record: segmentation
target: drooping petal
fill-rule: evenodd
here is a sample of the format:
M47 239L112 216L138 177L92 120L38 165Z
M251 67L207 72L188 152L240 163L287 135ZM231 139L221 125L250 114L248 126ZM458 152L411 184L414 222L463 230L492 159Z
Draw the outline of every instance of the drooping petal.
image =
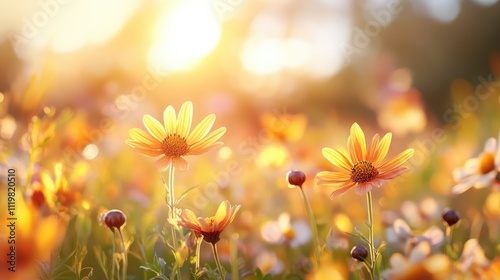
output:
M318 180L325 181L340 182L348 180L350 180L350 173L344 172L336 172L326 171L322 171L318 173L317 173L316 177Z
M354 123L351 127L350 135L352 139L353 143L358 159L366 159L366 143L365 136L362 130L358 124Z
M160 150L161 152L161 144L158 142L157 141L155 145L149 145L142 142L139 142L135 140L129 140L131 139L125 141L125 143L129 146L133 148L140 148L149 150L153 150L155 151Z
M479 175L473 175L463 180L452 188L452 193L455 194L459 194L464 192L471 188L476 180L478 179Z
M356 186L354 190L355 193L359 195L361 195L365 194L370 191L371 191L373 187L373 183L371 182L364 182L366 183L361 183Z
M133 147L133 150L136 152L146 155L146 156L155 157L162 155L163 155L163 152L160 150L154 150L146 149L135 147Z
M133 128L129 130L129 136L134 140L144 143L148 145L154 146L158 144L160 142L155 138L153 137L149 134L142 130L138 128Z
M195 214L191 210L187 209L184 209L181 214L181 220L178 225L188 228L192 230L199 231L201 230L201 226L199 221Z
M169 157L165 156L160 158L155 162L156 167L162 172L166 170L171 163L172 161L172 157Z
M367 160L373 163L374 161L375 156L377 152L377 149L380 138L378 133L373 136L372 141L370 147L367 151Z
M188 144L191 144L197 142L208 134L214 123L216 118L214 114L211 114L204 118L193 130L189 135L186 140Z
M392 159L379 167L378 170L380 173L384 173L389 170L399 166L405 163L414 153L414 149L410 148L397 155L397 156Z
M221 127L217 129L208 134L206 137L191 145L189 148L193 150L202 149L211 145L221 138L225 133L226 132L226 128L225 127Z
M171 135L175 133L176 133L177 127L177 122L176 117L175 110L170 104L164 111L163 115L164 125L165 130L167 135Z
M224 145L224 143L222 142L217 142L209 146L195 150L190 149L186 155L198 155L203 154L212 150L220 147Z
M173 157L172 159L172 163L176 169L177 169L182 172L187 171L189 166L186 160L180 157Z
M386 156L388 152L391 143L392 137L392 133L387 133L381 140L377 146L375 155L374 160L373 162L374 166L378 166L383 160Z
M352 181L350 180L345 181L341 182L338 182L324 181L319 180L317 183L317 185L323 186L325 187L342 188L352 183Z
M487 187L491 185L497 173L497 171L495 170L483 175L482 175L478 177L474 184L474 188L478 188L476 189Z
M379 178L385 180L389 180L401 175L402 174L408 170L408 168L404 166L400 166L393 169L389 170L384 173L378 175L377 178Z
M188 101L182 105L182 106L179 112L179 114L177 124L177 134L183 138L187 137L191 127L193 108L192 102Z
M149 115L144 115L143 120L143 122L146 128L151 135L156 139L161 142L162 141L166 138L165 130L162 124L151 116Z
M344 155L337 151L333 149L329 148L323 148L322 151L323 156L333 164L336 166L340 167L350 172L352 167L353 167L349 161Z
M345 185L345 186L341 188L336 190L333 192L332 193L330 197L332 199L337 196L339 196L343 194L352 188L356 183L354 182L350 182L350 183Z

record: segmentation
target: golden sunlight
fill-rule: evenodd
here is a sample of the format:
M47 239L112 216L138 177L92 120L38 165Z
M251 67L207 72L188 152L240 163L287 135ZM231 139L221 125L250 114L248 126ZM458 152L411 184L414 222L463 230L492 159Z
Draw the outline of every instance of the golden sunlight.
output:
M174 11L168 10L162 20L159 24L155 36L156 41L150 52L149 57L150 65L156 67L160 66L163 70L180 71L185 70L194 66L217 45L221 34L221 30L216 17L211 7L202 1L192 0L179 4Z

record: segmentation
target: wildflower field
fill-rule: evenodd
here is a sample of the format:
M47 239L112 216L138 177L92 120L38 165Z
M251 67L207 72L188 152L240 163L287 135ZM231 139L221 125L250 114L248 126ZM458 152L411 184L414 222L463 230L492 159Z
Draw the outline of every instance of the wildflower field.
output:
M32 280L253 279L500 279L500 39L500 4L496 0L354 1L247 1L243 0L121 1L44 0L0 3L0 280Z

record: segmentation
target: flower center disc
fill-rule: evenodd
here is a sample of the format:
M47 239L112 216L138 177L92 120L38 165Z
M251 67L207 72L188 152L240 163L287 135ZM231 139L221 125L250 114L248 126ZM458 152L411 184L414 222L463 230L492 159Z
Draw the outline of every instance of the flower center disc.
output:
M367 182L375 178L379 173L375 167L373 166L371 162L365 161L364 160L355 164L353 168L351 170L351 180L354 182L358 183L362 183Z
M486 153L481 157L479 165L479 173L484 174L486 174L490 172L495 169L495 159L493 154L489 152L487 153Z
M185 139L176 134L171 134L164 139L161 146L163 151L166 156L177 157L183 156L183 155L187 154L188 150L188 145Z

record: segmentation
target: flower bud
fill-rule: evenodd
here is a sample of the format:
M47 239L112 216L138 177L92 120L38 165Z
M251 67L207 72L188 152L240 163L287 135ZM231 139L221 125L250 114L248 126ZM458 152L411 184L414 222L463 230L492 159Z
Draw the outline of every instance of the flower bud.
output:
M460 219L460 215L454 210L450 209L448 209L444 211L442 215L442 219L449 225L447 226L452 226L457 223Z
M290 185L293 186L301 187L302 189L302 186L306 179L306 174L305 176L304 172L297 170L292 170L287 173L287 180Z
M353 248L351 251L351 257L357 260L361 261L365 261L365 260L368 256L368 252L367 248L362 245L358 245L354 247Z
M104 214L102 219L105 225L111 229L116 228L120 230L122 226L126 223L126 218L125 214L121 211L116 209L113 209Z

